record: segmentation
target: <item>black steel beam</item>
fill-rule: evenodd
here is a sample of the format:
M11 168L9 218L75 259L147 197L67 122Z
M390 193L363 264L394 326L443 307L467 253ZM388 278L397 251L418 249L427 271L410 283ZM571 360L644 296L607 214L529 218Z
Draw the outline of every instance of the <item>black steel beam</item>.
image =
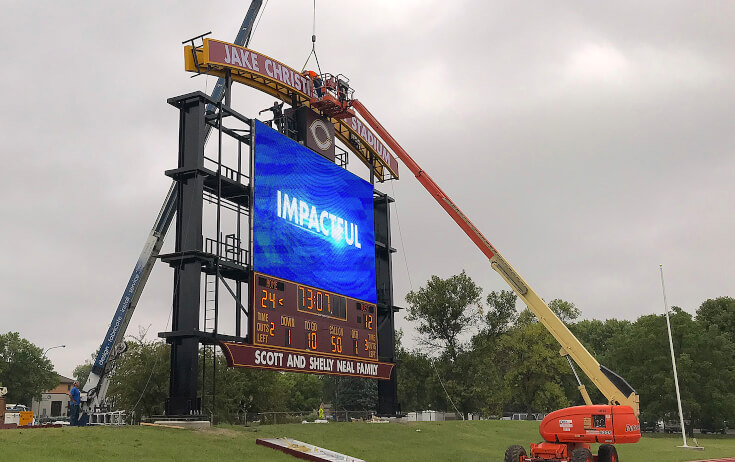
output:
M397 310L393 303L392 266L392 255L396 250L391 247L390 226L390 203L395 201L390 197L375 190L374 195L375 249L376 268L378 355L380 361L394 363L396 362L395 351L395 325L394 314ZM395 416L400 414L400 405L398 401L397 388L396 366L392 371L390 381L378 380L378 392L377 415L382 416Z
M170 377L169 398L166 404L166 414L171 415L186 415L200 413L200 400L197 395L198 383L198 361L199 339L195 337L173 337L169 339L171 346ZM202 175L195 173L191 176L177 179L178 196L175 252L202 252L202 218L204 179ZM206 99L199 94L190 94L176 100L180 112L178 168L196 171L203 168L205 135L204 120ZM174 271L174 286L172 331L198 331L199 317L200 283L202 263L199 259L182 260Z

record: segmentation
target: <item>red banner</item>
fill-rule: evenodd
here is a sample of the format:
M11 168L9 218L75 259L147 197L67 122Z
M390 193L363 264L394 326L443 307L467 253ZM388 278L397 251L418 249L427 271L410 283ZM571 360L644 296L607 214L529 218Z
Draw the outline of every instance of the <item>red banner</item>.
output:
M348 376L388 380L395 364L370 361L363 361L332 356L271 347L258 347L248 344L229 342L222 342L220 344L230 367L245 367L278 370L285 371Z

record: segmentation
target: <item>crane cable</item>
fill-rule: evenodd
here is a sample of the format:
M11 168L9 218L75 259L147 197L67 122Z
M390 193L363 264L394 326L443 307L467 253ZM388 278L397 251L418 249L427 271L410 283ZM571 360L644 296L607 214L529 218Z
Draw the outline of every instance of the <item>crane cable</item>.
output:
M254 34L257 29L261 19L262 19L263 15L268 3L268 0L266 0L260 12L260 14L254 27L249 35L245 44L246 48L248 46L250 39Z
M398 210L398 205L394 202L394 208L401 245L405 252L402 252L407 273L410 289L414 291L408 264L407 253L407 249L403 239ZM434 359L430 358L429 362L435 373L447 398L458 415L459 414L465 421L464 413L460 412L455 404L446 388L437 368L436 367ZM394 198L396 196L394 182L390 182Z
M313 16L312 45L312 49L305 62L301 72L303 73L312 55L314 56L317 66L318 71L320 76L322 73L315 48L316 40L316 0L313 0Z

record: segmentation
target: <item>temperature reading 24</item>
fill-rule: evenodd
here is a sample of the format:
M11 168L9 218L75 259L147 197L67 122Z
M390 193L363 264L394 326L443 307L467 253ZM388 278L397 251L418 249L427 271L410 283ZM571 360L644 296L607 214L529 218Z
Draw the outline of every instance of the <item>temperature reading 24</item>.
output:
M261 289L262 294L261 301L261 308L273 309L275 310L277 306L284 306L283 298L274 292L266 289Z

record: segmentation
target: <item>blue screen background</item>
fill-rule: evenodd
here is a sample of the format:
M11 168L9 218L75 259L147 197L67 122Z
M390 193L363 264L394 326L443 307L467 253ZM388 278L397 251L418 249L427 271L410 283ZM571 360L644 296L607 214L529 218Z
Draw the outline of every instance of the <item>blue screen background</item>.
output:
M254 128L255 141L253 186L254 190L253 217L254 235L253 254L255 271L337 293L371 303L376 303L376 289L373 202L373 189L372 185L256 120ZM318 213L326 211L356 225L361 248L347 244L343 238L339 240L277 216L277 190L288 195L315 207Z

